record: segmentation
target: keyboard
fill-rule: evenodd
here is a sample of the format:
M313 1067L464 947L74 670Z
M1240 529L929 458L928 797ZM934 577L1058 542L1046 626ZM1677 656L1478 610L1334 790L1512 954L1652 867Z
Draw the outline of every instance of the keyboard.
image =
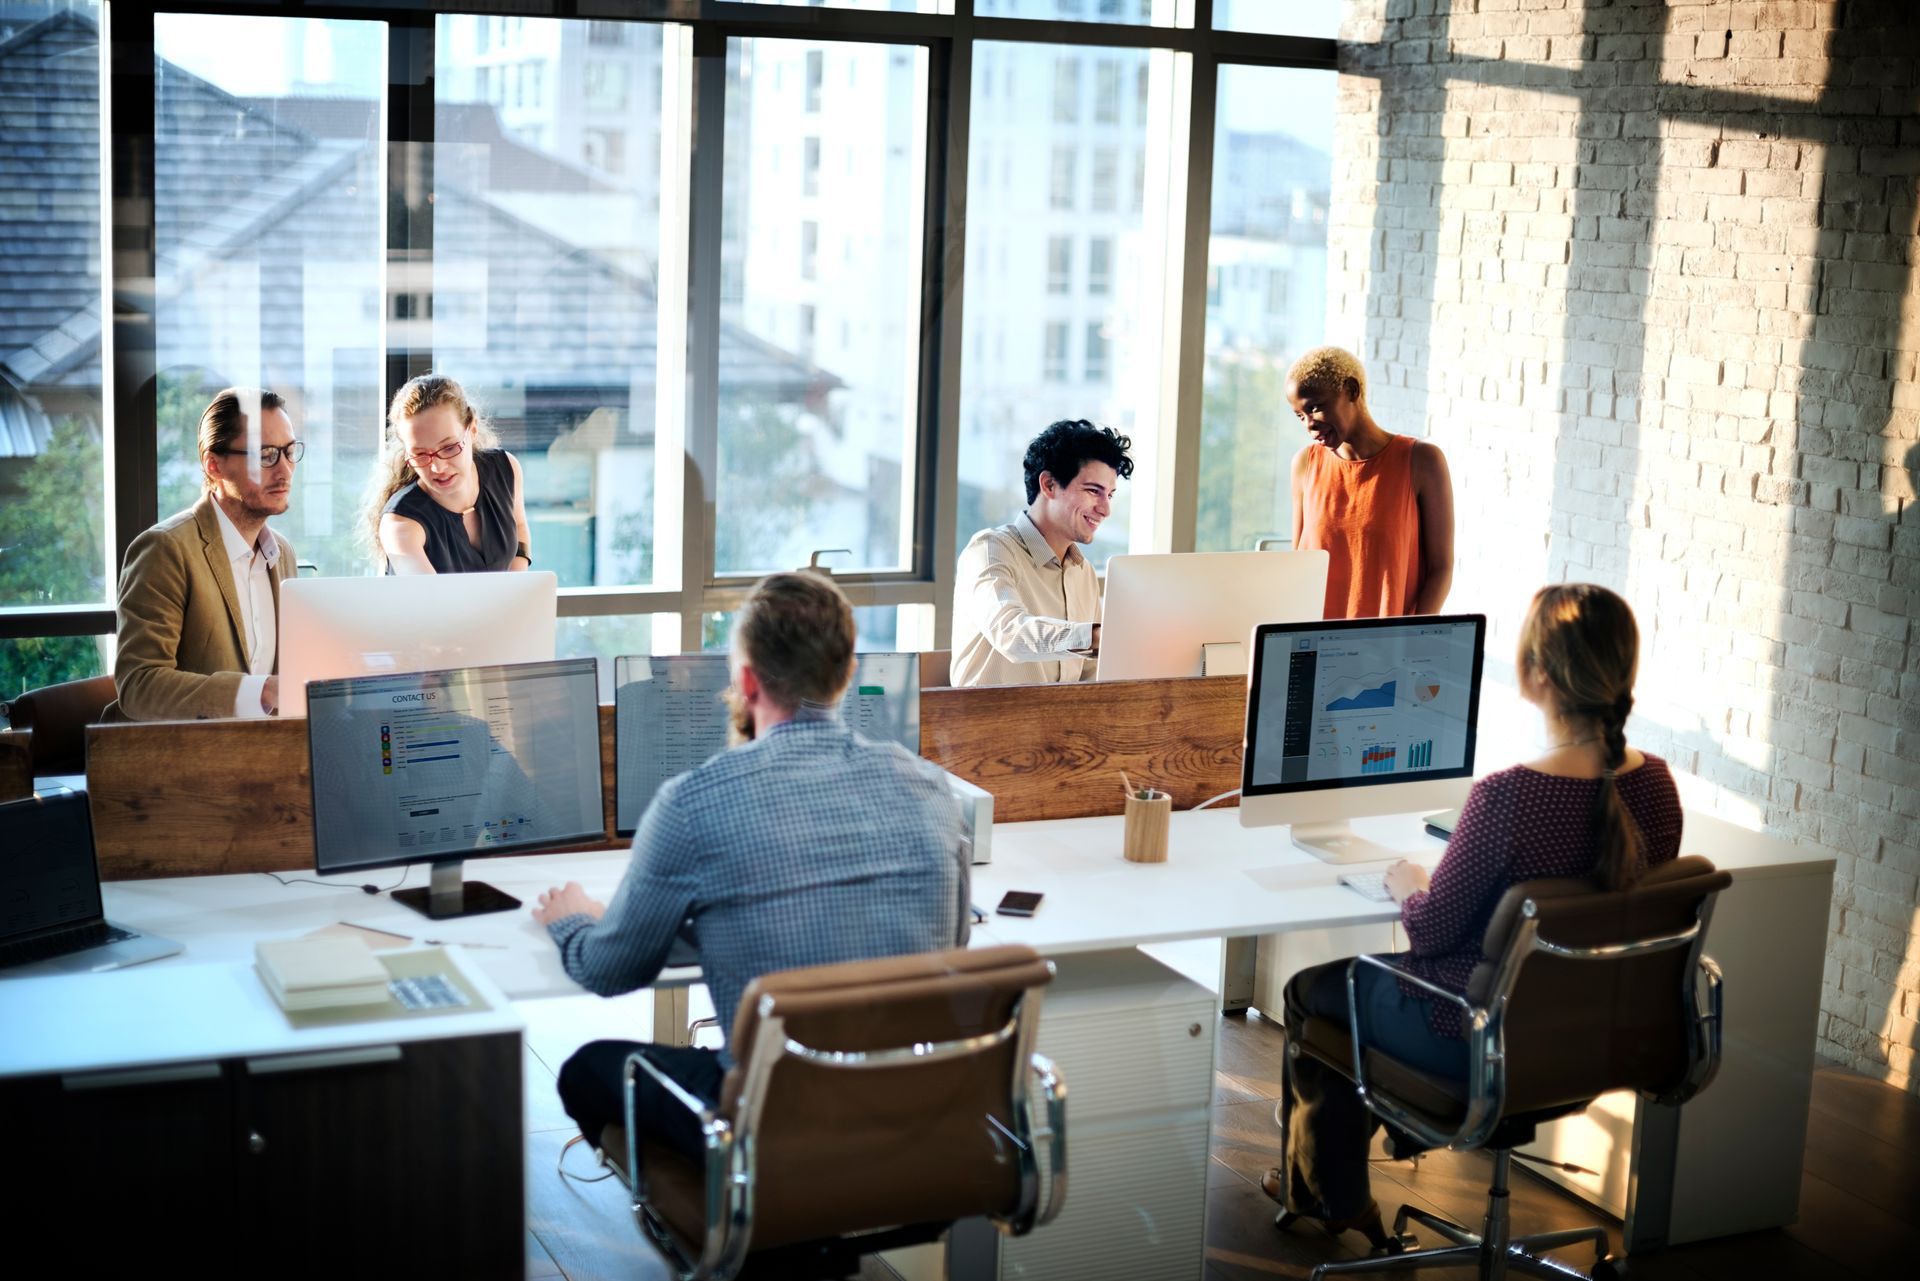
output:
M137 937L130 932L102 922L95 923L28 939L0 945L0 969L65 955L93 947L106 945Z
M1339 883L1349 888L1368 900L1378 902L1389 902L1393 900L1385 884L1386 872L1367 872L1365 873L1344 873L1339 876Z

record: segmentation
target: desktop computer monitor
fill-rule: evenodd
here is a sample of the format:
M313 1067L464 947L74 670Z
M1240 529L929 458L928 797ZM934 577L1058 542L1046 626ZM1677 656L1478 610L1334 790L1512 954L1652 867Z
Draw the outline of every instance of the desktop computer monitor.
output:
M1240 816L1243 826L1289 824L1294 844L1334 863L1396 858L1399 853L1353 834L1348 819L1459 805L1472 778L1485 636L1484 615L1435 615L1358 620L1263 625L1255 629L1248 693Z
M731 680L726 653L705 653L696 655L619 657L615 667L616 832L631 835L660 786L669 779L701 764L728 746L729 717L721 695ZM917 756L920 750L919 653L859 653L855 673L840 707L841 718L852 730L874 741L896 741Z
M305 715L307 683L319 679L438 670L548 660L554 658L557 579L550 571L330 578L298 577L284 580L280 590L278 654L281 716Z
M1250 661L1245 648L1255 626L1266 622L1320 619L1324 614L1329 557L1325 550L1117 555L1107 565L1097 680L1111 680L1212 675L1244 675Z
M471 857L535 851L602 839L604 832L596 660L582 659L322 680L309 686L308 712L316 870L324 875L421 862L433 865L430 887L396 890L392 897L436 919L510 909L520 901L482 883L461 883L462 860Z

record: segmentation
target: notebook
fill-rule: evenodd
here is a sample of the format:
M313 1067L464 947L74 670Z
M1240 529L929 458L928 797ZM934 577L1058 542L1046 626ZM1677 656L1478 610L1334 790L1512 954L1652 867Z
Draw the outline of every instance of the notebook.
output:
M309 937L262 941L256 944L256 967L268 989L284 1010L295 1011L384 1003L388 998L389 973L365 942L345 937Z
M0 849L8 852L0 861L0 970L6 977L112 970L180 953L183 945L104 919L87 793L65 790L0 805Z

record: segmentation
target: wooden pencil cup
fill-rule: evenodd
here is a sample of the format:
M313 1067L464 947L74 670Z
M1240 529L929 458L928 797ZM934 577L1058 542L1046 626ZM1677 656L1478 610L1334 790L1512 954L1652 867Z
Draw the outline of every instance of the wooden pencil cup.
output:
M1127 861L1138 863L1163 863L1167 861L1171 802L1171 796L1166 792L1148 789L1143 799L1140 793L1129 792L1125 800L1123 852Z

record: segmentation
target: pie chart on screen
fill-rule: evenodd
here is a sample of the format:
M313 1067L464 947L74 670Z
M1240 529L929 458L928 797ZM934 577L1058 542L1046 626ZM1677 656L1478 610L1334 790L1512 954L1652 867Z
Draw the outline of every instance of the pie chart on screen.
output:
M1414 692L1417 702L1426 703L1433 701L1440 692L1441 685L1437 682L1416 678L1414 685Z

